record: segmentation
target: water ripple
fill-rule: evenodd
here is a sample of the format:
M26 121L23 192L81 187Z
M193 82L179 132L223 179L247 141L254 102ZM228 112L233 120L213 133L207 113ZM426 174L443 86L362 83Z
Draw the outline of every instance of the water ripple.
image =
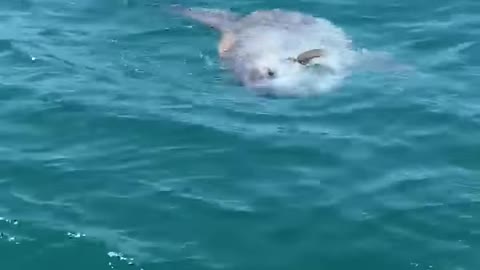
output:
M339 91L308 99L269 99L257 97L234 83L215 57L216 35L207 29L183 24L160 9L166 1L1 1L0 59L3 63L0 87L0 188L0 217L0 234L3 268L70 268L73 264L82 269L313 269L352 269L352 262L369 269L475 269L480 237L480 193L478 157L480 150L480 96L476 90L479 72L478 1L394 2L341 0L336 2L304 0L293 3L259 1L241 2L209 1L208 6L228 6L241 11L273 7L296 8L330 18L351 34L359 48L385 52L398 62L414 66L408 75L362 73L353 75ZM28 259L18 261L20 254L29 254Z

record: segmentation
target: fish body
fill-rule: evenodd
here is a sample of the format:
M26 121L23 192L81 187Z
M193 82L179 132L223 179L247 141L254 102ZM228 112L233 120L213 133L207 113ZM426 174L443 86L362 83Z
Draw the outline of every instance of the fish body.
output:
M176 6L174 9L177 13L217 30L221 35L218 45L218 54L221 59L243 85L261 92L266 92L294 87L307 87L312 84L315 76L334 75L352 63L354 57L350 41L342 30L326 20L296 11L289 11L277 9L271 10L258 10L244 16L239 14L224 10L197 8L185 8Z

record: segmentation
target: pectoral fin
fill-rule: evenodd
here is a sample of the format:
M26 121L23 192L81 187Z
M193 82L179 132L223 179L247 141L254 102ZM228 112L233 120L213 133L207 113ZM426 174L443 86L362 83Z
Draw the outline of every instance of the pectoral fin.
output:
M297 62L303 65L307 65L312 59L321 57L325 55L326 54L324 50L320 49L315 49L307 51L306 51L302 53L297 56L296 61Z

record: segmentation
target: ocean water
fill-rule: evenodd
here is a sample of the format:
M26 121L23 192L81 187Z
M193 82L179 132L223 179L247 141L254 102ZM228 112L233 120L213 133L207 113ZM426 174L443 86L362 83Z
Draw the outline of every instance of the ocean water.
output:
M480 269L480 44L480 1L474 0L399 1L361 0L231 0L176 1L146 0L0 0L0 270L109 269L153 270L158 269L277 269L374 269L471 270ZM351 38L354 49L373 61L352 71L336 88L317 96L285 98L263 98L239 85L219 64L216 54L217 33L205 27L166 12L164 7L179 2L186 6L231 9L241 13L276 8L300 11L331 21ZM409 67L400 73L397 66Z

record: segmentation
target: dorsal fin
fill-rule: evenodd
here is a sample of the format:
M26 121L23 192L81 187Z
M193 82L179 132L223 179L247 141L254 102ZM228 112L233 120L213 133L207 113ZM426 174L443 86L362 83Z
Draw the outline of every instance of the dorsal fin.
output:
M228 30L239 17L238 15L232 12L224 10L213 9L199 8L186 8L176 5L172 6L172 10L176 13L181 15L187 17L211 27L219 31L224 32Z

